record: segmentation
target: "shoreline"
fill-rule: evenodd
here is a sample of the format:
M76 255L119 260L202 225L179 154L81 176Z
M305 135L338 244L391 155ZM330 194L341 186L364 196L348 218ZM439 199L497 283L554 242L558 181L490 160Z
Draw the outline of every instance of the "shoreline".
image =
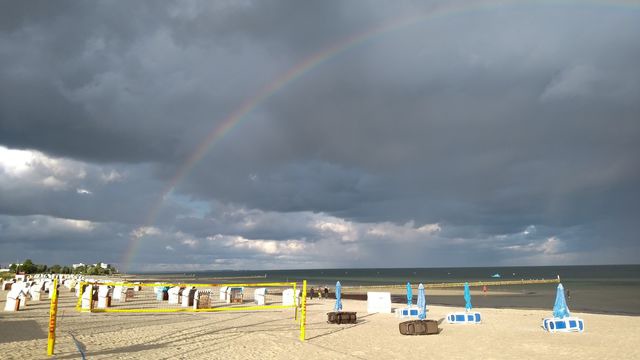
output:
M604 315L629 316L636 317L640 317L640 312L635 313L629 312L610 310L579 308L574 308L570 307L570 311L573 313L582 313ZM488 306L484 305L477 308L488 309L522 310L534 310L545 311L553 308L553 302L551 305L546 307L524 306L511 306L492 305ZM430 297L427 297L427 306L460 307L464 307L464 301L452 302L433 301L434 296L436 299L438 296L431 295ZM341 298L361 301L366 301L367 294L344 294ZM396 296L392 295L391 299L392 301L392 305L406 304L406 300L400 299ZM330 298L328 300L334 300L336 299ZM474 297L472 297L472 302L473 304ZM414 298L413 304L416 303Z
M490 286L488 292L483 293L479 287L471 287L472 304L477 307L500 309L522 309L541 310L552 308L555 297L556 286L552 284L527 284L523 285ZM572 296L567 299L570 310L605 315L640 316L640 292L634 287L626 287L623 293L611 296L599 289L589 288L583 288L576 285L570 287ZM366 300L367 291L390 292L393 304L401 304L405 302L406 291L403 285L347 285L343 286L343 298L350 298L356 300ZM152 282L195 283L230 283L230 281L215 281L216 277L196 278L186 278L181 274L173 274L150 276L146 274L128 274L122 279L128 281ZM427 293L427 304L434 304L446 306L460 306L464 305L462 288L428 288ZM307 282L308 290L328 287L330 292L332 298L334 287L323 281L312 280ZM260 283L260 280L251 275L247 277L234 277L233 283ZM414 283L414 304L417 291ZM565 279L567 284L573 284L571 279Z

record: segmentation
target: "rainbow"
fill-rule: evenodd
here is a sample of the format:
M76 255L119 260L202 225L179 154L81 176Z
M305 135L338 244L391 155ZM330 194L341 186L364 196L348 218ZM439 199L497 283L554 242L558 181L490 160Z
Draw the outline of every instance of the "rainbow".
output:
M265 101L284 87L333 57L386 33L424 21L471 11L496 8L502 6L521 5L526 3L512 0L497 0L481 1L473 1L449 2L444 6L432 9L427 13L396 19L351 35L309 56L276 78L242 103L239 107L228 115L220 124L213 128L210 132L169 181L147 216L144 227L152 225L167 196L174 190L177 185L207 153L215 144L234 128L241 124L248 114ZM571 4L583 6L588 4L602 6L622 6L627 5L635 9L640 4L640 0L598 1L578 1L542 0L525 4L548 5ZM132 236L128 247L125 252L121 266L123 271L127 271L131 264L143 236Z

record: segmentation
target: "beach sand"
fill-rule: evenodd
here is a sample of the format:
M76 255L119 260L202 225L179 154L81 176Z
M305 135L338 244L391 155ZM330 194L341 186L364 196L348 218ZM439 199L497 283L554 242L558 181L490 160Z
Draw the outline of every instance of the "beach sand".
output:
M476 308L484 317L481 325L452 325L441 322L441 334L426 336L401 336L398 330L399 320L392 314L366 314L366 301L343 300L343 311L358 311L358 324L335 325L326 323L326 313L332 310L334 299L315 299L309 302L306 341L299 341L299 328L292 309L254 312L143 314L79 313L74 310L75 298L73 294L63 291L60 301L55 359L80 359L79 346L89 359L356 359L405 359L413 357L433 359L523 359L552 357L558 359L640 359L640 348L636 343L640 336L640 317L578 313L572 314L585 320L586 331L582 333L570 333L548 334L540 328L541 318L551 316L551 310L525 310ZM47 333L49 302L29 302L25 310L17 313L0 312L0 359L46 359ZM442 306L429 306L428 319L441 320L449 312L462 309ZM7 291L0 291L0 309L4 308Z

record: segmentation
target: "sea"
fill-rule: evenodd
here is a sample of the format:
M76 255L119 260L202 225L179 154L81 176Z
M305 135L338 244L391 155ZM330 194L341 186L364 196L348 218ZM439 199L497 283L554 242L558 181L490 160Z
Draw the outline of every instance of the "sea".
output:
M402 285L411 282L415 286L419 283L473 282L478 281L535 279L554 279L559 276L564 287L568 305L571 311L640 316L640 265L591 265L585 266L486 267L418 268L357 268L323 269L259 270L226 270L183 273L145 273L136 275L147 278L180 280L188 283L289 282L307 280L308 287L334 289L336 282L340 281L343 286ZM473 296L472 301L474 307L543 309L552 309L555 300L557 283L491 286L487 290L491 292L490 296ZM459 295L446 295L426 294L427 303L454 306L464 306L463 291L461 287ZM396 295L392 300L400 303L407 300ZM352 295L352 297L365 299L366 294ZM500 278L492 277L499 273Z

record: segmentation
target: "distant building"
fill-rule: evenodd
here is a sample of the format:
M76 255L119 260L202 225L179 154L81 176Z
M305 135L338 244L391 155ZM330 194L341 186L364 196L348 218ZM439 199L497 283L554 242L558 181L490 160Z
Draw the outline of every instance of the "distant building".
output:
M8 272L11 270L7 268L0 268L0 273L4 272Z
M95 267L99 267L103 269L108 269L109 265L110 264L100 262L92 265Z
M73 269L75 269L79 267L83 267L86 266L86 265L82 263L77 263L79 264L72 264Z

